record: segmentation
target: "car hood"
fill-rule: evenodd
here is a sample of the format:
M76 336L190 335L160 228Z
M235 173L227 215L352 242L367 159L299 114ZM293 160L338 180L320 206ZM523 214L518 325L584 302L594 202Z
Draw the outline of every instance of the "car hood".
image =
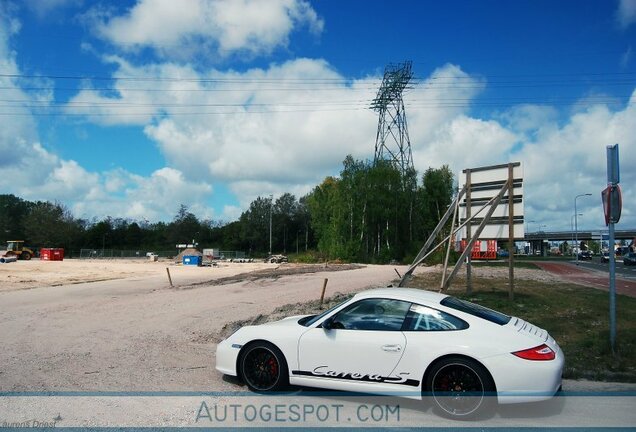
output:
M255 328L262 329L280 327L299 326L298 320L309 315L297 315L280 319L282 320L275 321L259 324L251 325L242 327L242 329L251 329Z

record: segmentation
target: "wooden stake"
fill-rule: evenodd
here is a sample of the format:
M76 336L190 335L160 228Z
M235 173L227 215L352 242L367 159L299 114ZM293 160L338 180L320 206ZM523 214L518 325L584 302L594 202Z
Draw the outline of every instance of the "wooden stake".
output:
M323 303L326 289L328 281L328 278L325 278L323 284L322 291L320 299L320 308L322 308Z
M171 287L173 287L173 285L170 273L169 268L166 268L167 274L169 281Z

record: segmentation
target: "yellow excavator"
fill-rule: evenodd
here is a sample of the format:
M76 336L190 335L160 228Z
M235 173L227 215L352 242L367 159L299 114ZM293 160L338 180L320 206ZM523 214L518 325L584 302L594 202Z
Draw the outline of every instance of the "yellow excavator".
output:
M24 246L24 240L14 240L12 241L7 241L7 246L6 251L0 253L0 255L7 257L11 256L15 256L19 259L26 260L30 260L34 255L33 250L29 248Z

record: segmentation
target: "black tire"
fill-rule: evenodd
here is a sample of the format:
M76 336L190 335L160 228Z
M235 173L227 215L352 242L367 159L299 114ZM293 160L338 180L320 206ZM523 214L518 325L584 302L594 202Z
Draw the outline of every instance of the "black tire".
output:
M467 420L490 413L496 404L496 390L495 385L490 375L482 365L471 359L460 357L447 357L434 364L426 376L424 395L430 397L435 410L443 416L454 419Z
M288 384L288 367L283 354L277 347L270 343L262 341L251 344L244 348L241 353L239 358L240 374L241 378L251 391L260 393L283 390Z
M31 258L31 254L28 252L22 252L20 256L20 259L25 260L30 260Z

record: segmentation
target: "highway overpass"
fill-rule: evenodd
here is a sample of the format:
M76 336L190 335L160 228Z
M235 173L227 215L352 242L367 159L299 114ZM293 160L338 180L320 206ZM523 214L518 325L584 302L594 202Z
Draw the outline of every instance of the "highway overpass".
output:
M571 246L575 238L575 231L538 231L538 232L525 233L524 240L530 243L530 248L532 252L539 251L541 255L546 256L549 250L548 242L560 242L567 241ZM599 241L603 240L607 241L608 237L608 230L581 230L576 233L577 241ZM628 246L636 237L636 229L630 229L626 230L615 230L615 238L617 241L624 240Z
M529 242L534 241L571 241L575 236L575 231L555 231L551 232L547 231L539 231L526 233L524 239ZM592 240L599 241L608 237L608 230L596 230L592 231L586 230L579 230L576 236L579 240ZM615 230L615 236L616 240L626 240L630 241L636 238L636 229L631 229L627 230Z

